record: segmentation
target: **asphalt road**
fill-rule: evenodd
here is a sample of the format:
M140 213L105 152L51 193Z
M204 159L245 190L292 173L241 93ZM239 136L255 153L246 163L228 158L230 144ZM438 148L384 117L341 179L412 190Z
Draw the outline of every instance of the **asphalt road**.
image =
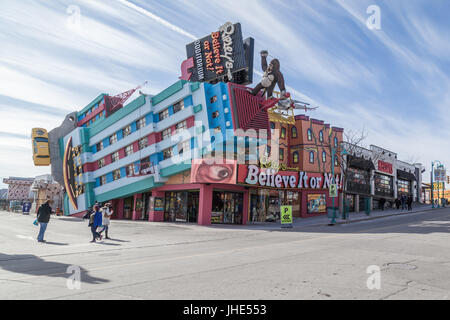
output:
M38 228L32 225L34 217L0 212L0 299L186 299L190 300L209 299L389 299L450 299L450 209L436 209L435 211L381 219L344 225L305 227L294 229L225 226L203 227L195 225L113 221L110 232L111 240L93 244L87 222L69 218L52 218L46 233L47 244L36 243ZM370 266L378 266L380 272L373 274L366 273ZM75 281L79 269L81 280L79 290Z

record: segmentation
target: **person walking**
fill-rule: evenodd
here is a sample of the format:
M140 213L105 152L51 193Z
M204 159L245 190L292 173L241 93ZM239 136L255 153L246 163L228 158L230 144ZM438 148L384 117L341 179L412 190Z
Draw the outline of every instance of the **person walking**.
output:
M103 207L101 211L102 211L103 218L102 223L103 228L99 233L101 236L104 231L106 236L105 239L110 239L108 235L109 228L110 222L110 218L114 212L113 211L111 208L111 203L107 203L105 207Z
M407 198L405 194L402 194L401 198L402 210L403 210L407 209L406 204L407 206L406 202L407 204Z
M94 205L94 211L91 216L90 219L90 223L91 231L93 236L93 240L90 242L92 243L96 242L97 239L102 240L102 236L97 232L97 228L101 226L102 226L102 213L100 212L100 208L98 205Z
M39 233L37 238L38 242L42 243L47 242L44 240L44 236L52 213L52 209L51 207L52 201L51 199L47 199L47 201L39 207L37 215L37 221L39 224L40 228Z
M386 199L382 198L381 200L380 198L380 202L381 210L384 211L384 210Z
M412 195L409 195L408 199L407 200L408 211L412 211L412 206L413 200Z

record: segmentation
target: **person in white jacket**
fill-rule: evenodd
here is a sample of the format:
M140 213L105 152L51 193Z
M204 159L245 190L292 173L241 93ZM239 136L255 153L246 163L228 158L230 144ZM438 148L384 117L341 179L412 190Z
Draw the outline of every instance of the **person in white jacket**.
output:
M110 217L112 216L113 212L113 211L111 208L111 203L107 203L102 209L103 220L102 221L102 230L98 233L102 234L104 231L106 234L105 240L106 239L110 239L108 236L108 232L110 224Z

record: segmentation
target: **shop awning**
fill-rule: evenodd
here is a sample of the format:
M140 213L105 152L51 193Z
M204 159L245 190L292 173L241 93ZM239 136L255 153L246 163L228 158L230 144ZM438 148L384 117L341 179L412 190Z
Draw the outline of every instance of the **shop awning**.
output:
M367 171L374 170L375 170L375 167L372 161L371 160L367 160L363 158L349 155L348 158L348 166L351 167Z
M404 171L400 170L397 170L397 178L399 179L411 181L416 181L416 179L415 175L409 172Z

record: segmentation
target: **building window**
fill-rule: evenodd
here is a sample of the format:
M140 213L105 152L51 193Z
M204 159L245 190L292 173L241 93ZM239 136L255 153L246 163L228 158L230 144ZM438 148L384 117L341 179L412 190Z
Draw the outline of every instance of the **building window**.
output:
M272 147L268 146L266 148L266 156L269 157L271 153L271 148Z
M179 144L178 145L178 153L181 155L185 152L189 150L190 150L190 141L188 140L183 142Z
M120 179L121 178L120 169L116 169L118 170L114 170L113 173L113 180L115 181Z
M312 131L313 130L309 129L307 131L307 137L308 141L312 141Z
M131 164L126 167L126 171L127 177L130 177L134 176L134 168L135 170L134 166L135 168L134 164Z
M310 163L314 163L314 152L311 151L309 154L309 161Z
M214 133L220 133L221 131L221 127L220 126L214 129Z
M334 159L334 165L336 166L340 165L338 163L338 159L336 156Z
M141 130L140 129L145 127L146 125L146 119L145 117L140 119L136 122L136 123L137 130Z
M96 148L97 148L97 152L101 151L102 149L103 151L103 142L99 142L101 143L97 143Z
M118 161L120 157L119 156L119 152L116 152L112 154L111 159L112 163Z
M176 126L176 134L177 134L186 129L187 129L187 122L185 121L183 121L179 123Z
M406 180L400 180L399 178L398 183L398 194L405 194L409 195L411 192L411 182Z
M282 127L281 130L281 138L284 139L286 138L286 128Z
M164 140L171 137L171 129L169 128L165 130L162 133L162 140Z
M123 131L123 136L124 138L130 135L131 133L131 126L128 126L124 128Z
M275 128L275 123L274 122L270 122L270 127L273 131Z
M319 134L319 138L320 142L324 142L324 137L323 130L321 130Z
M105 165L105 159L103 158L99 160L98 161L98 167L99 169L104 167Z
M217 111L212 114L212 118L214 119L219 117L219 112Z
M299 154L297 151L293 153L293 162L294 164L298 164L299 162Z
M148 138L146 137L139 140L139 150L146 149L144 148L148 147Z
M163 121L165 119L169 117L169 110L167 109L159 113L159 121Z
M114 135L110 136L109 142L110 140L110 145L111 145L117 142L117 134L112 134Z
M285 149L281 148L279 150L279 159L280 161L284 161L284 150Z
M324 150L322 153L322 162L325 163L326 161L326 153Z
M338 140L336 136L334 139L334 147L337 148L338 146Z
M297 138L298 136L298 132L296 127L294 125L291 130L292 139L293 138Z
M106 184L107 183L107 179L105 174L104 176L101 176L100 180L100 184L101 186Z
M163 151L163 159L165 160L171 158L173 155L173 148L171 148L173 147L169 148Z
M130 145L126 147L125 150L125 155L128 156L132 155L134 153L133 149L133 145Z
M181 101L179 102L173 106L174 113L176 113L184 109L184 101Z
M217 102L218 99L217 96L213 96L210 100L211 105L212 104L216 102Z

